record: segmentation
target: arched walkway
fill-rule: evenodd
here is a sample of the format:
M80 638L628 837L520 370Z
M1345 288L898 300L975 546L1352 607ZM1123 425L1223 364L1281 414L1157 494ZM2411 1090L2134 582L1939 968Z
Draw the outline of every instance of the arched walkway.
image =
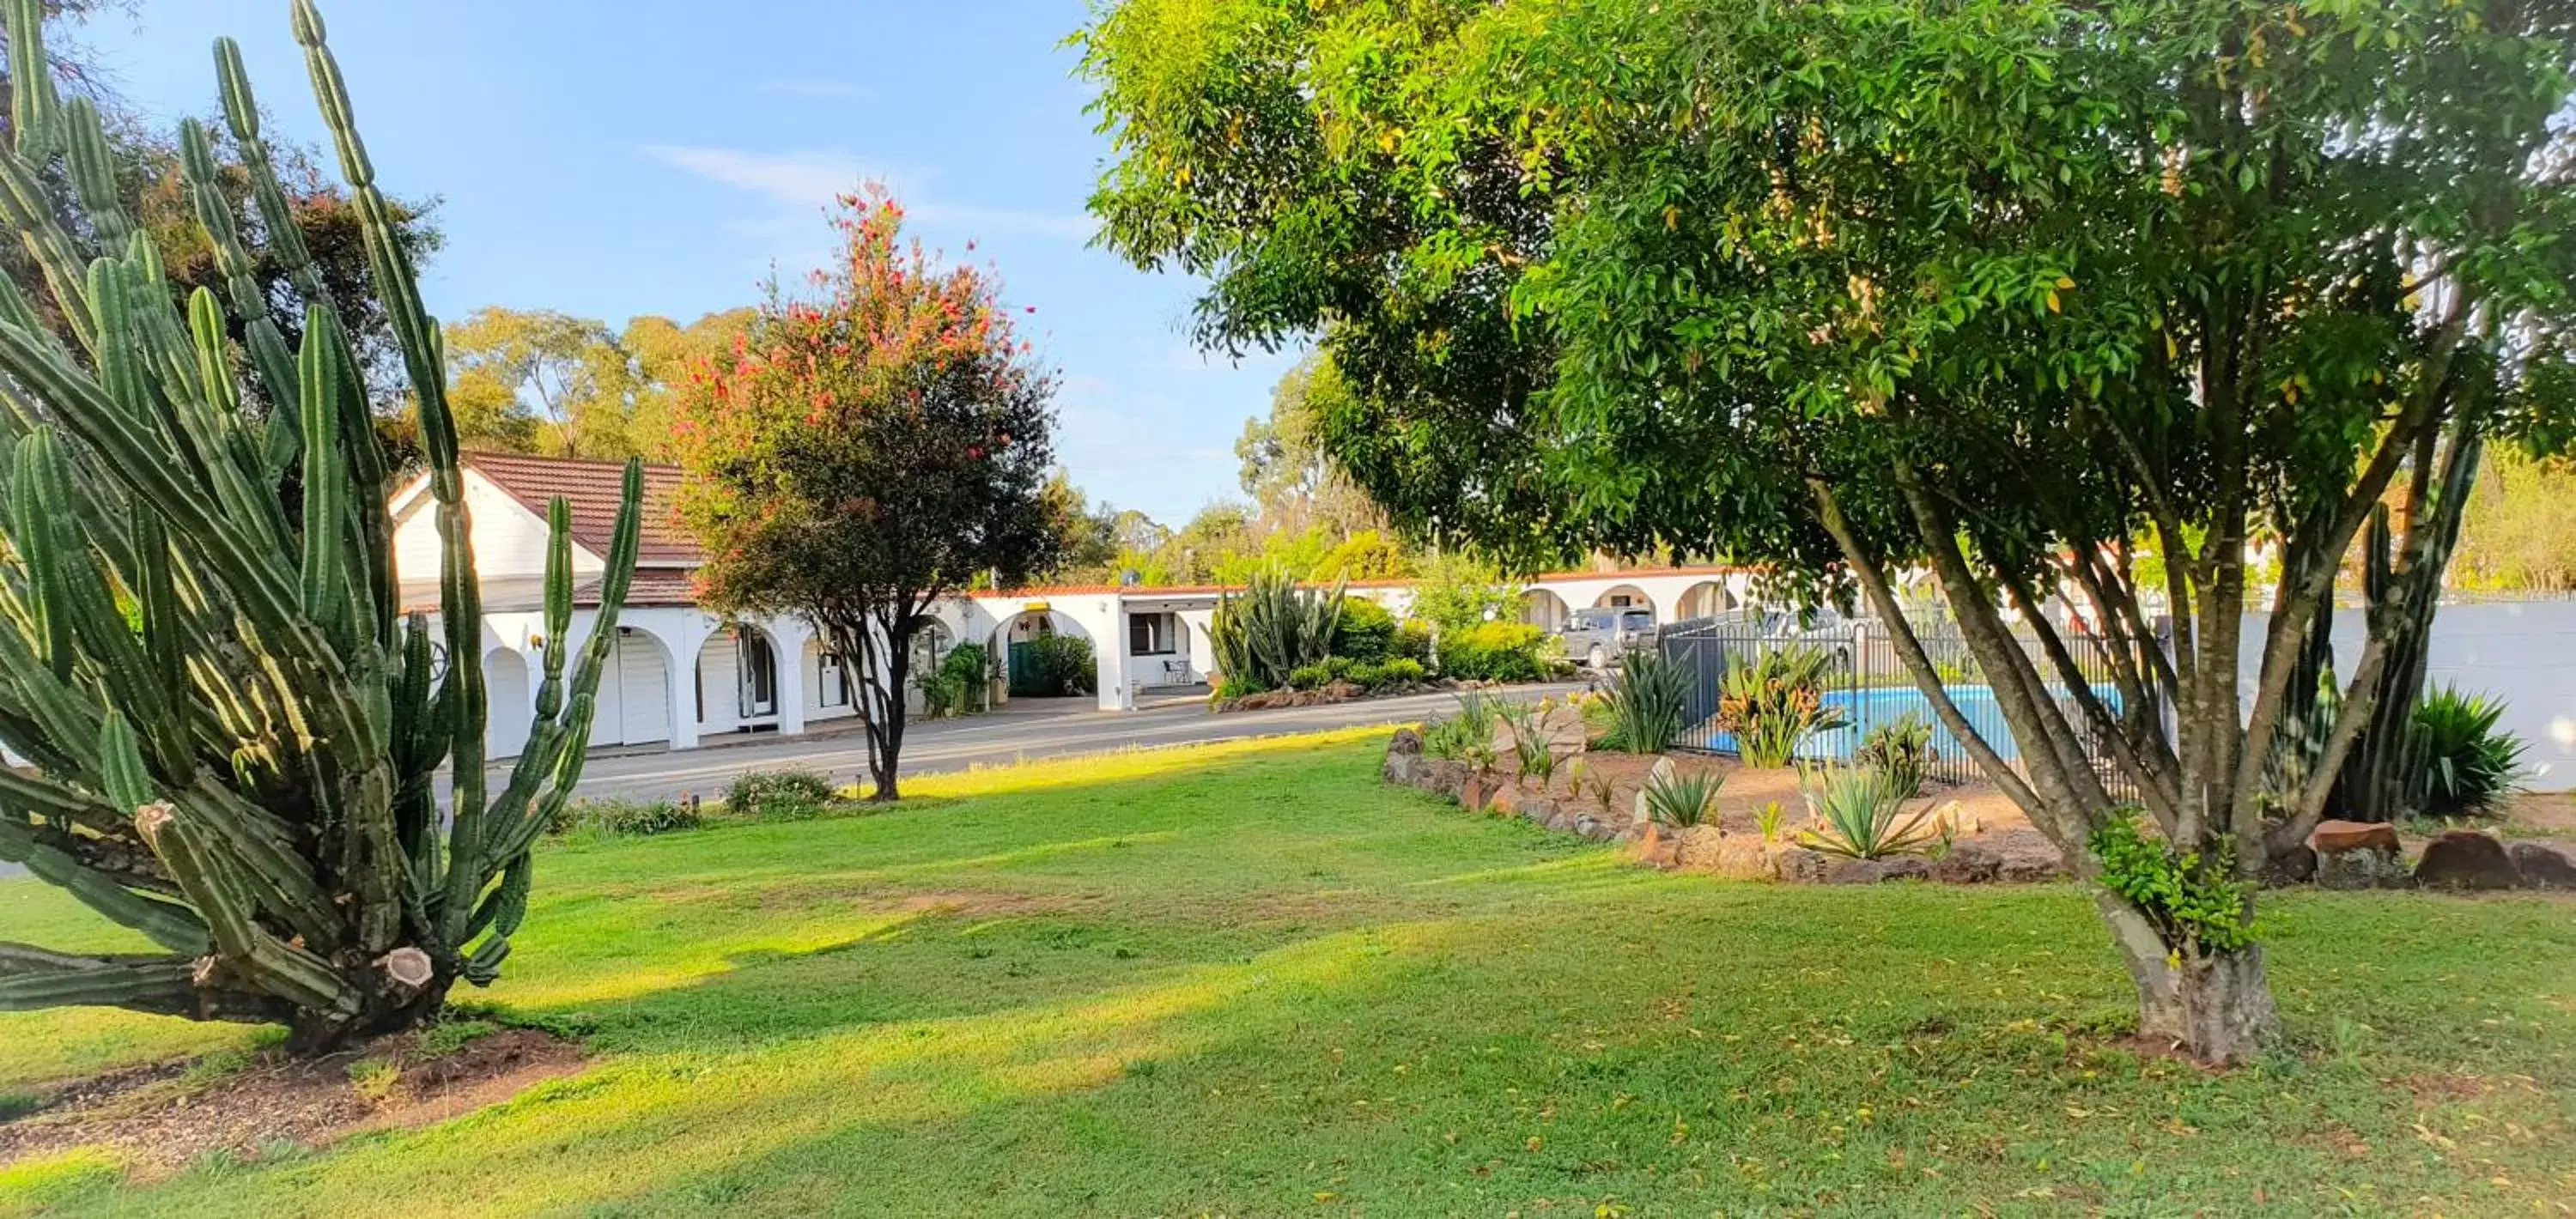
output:
M1618 609L1642 609L1652 612L1658 609L1652 598L1637 585L1623 583L1607 589L1595 600L1593 608Z
M737 623L712 633L700 649L697 661L698 699L701 732L707 734L777 727L781 721L779 651L775 638L757 624Z
M1030 608L1010 618L996 628L993 650L1000 655L1011 698L1060 697L1090 692L1097 687L1096 644L1089 631L1068 615L1048 609ZM1080 640L1084 646L1054 643L1058 639Z
M904 693L908 714L921 714L927 705L920 685L938 671L942 663L956 645L955 637L946 624L934 617L924 616L918 620L910 645L908 688Z
M661 640L651 632L621 625L595 696L590 741L592 745L632 745L666 742L673 738L669 652Z
M1521 599L1521 621L1551 633L1562 630L1571 611L1564 599L1547 588L1530 588L1523 593Z
M1683 621L1711 617L1733 610L1737 606L1732 595L1722 583L1715 581L1703 581L1689 587L1682 593L1676 618Z
M488 651L482 659L487 706L486 733L486 754L493 758L514 757L524 749L532 728L533 700L528 659L519 652L503 646Z

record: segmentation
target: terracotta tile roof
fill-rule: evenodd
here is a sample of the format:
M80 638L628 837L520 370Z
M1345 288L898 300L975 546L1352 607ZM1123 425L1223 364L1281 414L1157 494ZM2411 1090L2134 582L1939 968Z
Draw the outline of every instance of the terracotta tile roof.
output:
M551 499L560 495L570 503L574 541L594 554L606 557L622 490L623 463L486 452L463 453L462 463L485 477L543 520ZM702 557L701 547L678 526L674 504L683 473L675 466L647 464L644 468L644 497L638 565L696 564Z

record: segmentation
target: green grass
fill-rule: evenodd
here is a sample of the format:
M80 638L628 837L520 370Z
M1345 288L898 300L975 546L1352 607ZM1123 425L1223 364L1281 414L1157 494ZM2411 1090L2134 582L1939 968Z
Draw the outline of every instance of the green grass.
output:
M2087 901L2075 888L1782 888L1652 874L1595 848L1377 785L1373 733L1046 764L921 782L919 800L878 815L553 846L541 853L536 906L491 1014L578 1031L599 1056L589 1071L460 1119L260 1165L218 1160L154 1185L121 1184L87 1153L0 1170L0 1213L315 1216L372 1213L392 1198L413 1215L1653 1215L1773 1213L2527 1213L2576 1196L2576 908L2556 899L2304 894L2268 899L2266 934L2293 1044L2268 1062L2219 1077L2112 1048L2130 1000ZM0 1090L65 1073L241 1044L242 1033L82 1012L0 1018ZM0 884L0 921L58 933L81 924L50 893Z

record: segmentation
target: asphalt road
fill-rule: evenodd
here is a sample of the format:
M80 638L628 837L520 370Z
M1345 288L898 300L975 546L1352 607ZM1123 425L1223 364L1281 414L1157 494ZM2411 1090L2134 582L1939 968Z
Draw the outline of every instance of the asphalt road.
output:
M1416 721L1441 714L1454 704L1455 696L1444 693L1265 711L1212 714L1197 700L1176 700L1130 712L1101 712L1081 700L1013 703L1008 711L954 720L918 722L908 728L903 760L906 777L1025 760ZM736 775L752 770L789 768L819 770L844 783L865 775L866 747L862 736L848 732L717 745L698 749L595 756L587 762L577 796L664 800L692 793L714 799ZM1528 700L1582 688L1577 684L1520 687L1510 696ZM18 874L22 868L0 861L0 879Z
M954 720L922 722L908 726L902 762L906 777L1024 760L1415 721L1439 714L1455 703L1453 694L1432 694L1322 706L1214 715L1194 700L1120 713L1066 708L1031 709L1023 702L1006 712ZM577 794L584 797L669 798L691 793L712 798L736 775L750 770L788 768L819 770L842 782L856 780L866 772L866 745L858 734L839 734L590 759ZM1512 695L1528 699L1580 689L1579 685L1520 687Z

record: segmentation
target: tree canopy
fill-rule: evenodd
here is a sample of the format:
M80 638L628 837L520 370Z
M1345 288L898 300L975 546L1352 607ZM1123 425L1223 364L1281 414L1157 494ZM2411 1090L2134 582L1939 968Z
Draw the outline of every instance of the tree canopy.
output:
M1053 566L1063 540L1061 507L1048 492L1055 379L1016 337L992 279L973 266L942 266L902 235L903 211L891 198L874 192L844 199L841 257L814 277L819 293L811 299L775 292L732 354L696 361L680 396L674 437L686 471L678 507L709 555L698 574L701 604L719 613L762 612L804 616L858 680L877 798L895 799L912 639L935 600L985 577L1009 586Z
M1078 37L1115 155L1093 200L1108 243L1140 264L1206 276L1197 329L1209 347L1277 346L1315 334L1352 390L1322 420L1323 446L1403 525L1509 556L1578 547L1730 554L1873 606L1948 728L2091 876L2121 815L2087 749L2096 740L2146 806L2204 923L2143 898L2105 902L2144 1003L2144 1025L2218 1059L2247 1055L2271 1023L2258 955L2217 926L2251 911L2228 893L2313 826L2328 789L2271 790L2264 769L2302 648L2347 549L2391 487L2424 507L2486 429L2565 434L2576 206L2570 178L2570 11L2563 6L2423 0L2278 8L2225 0L2133 4L1904 0L1789 6L1758 0L1438 0L1401 6L1323 7L1263 0L1127 0ZM2016 766L1966 724L1922 648L1916 625L1959 632L2020 743ZM2260 529L2284 539L2285 572L2262 620L2249 723L2237 708L2248 540ZM2053 610L2063 594L2106 636L2118 699L2080 678ZM1890 589L1916 567L1938 576L1950 622L1914 624ZM2371 710L2351 696L2327 743L2326 774ZM2128 538L2155 536L2165 582L2143 586ZM2372 691L2386 652L2376 629L2351 686ZM2426 555L2430 530L2413 531L2398 566ZM2153 707L2178 708L2170 740Z

